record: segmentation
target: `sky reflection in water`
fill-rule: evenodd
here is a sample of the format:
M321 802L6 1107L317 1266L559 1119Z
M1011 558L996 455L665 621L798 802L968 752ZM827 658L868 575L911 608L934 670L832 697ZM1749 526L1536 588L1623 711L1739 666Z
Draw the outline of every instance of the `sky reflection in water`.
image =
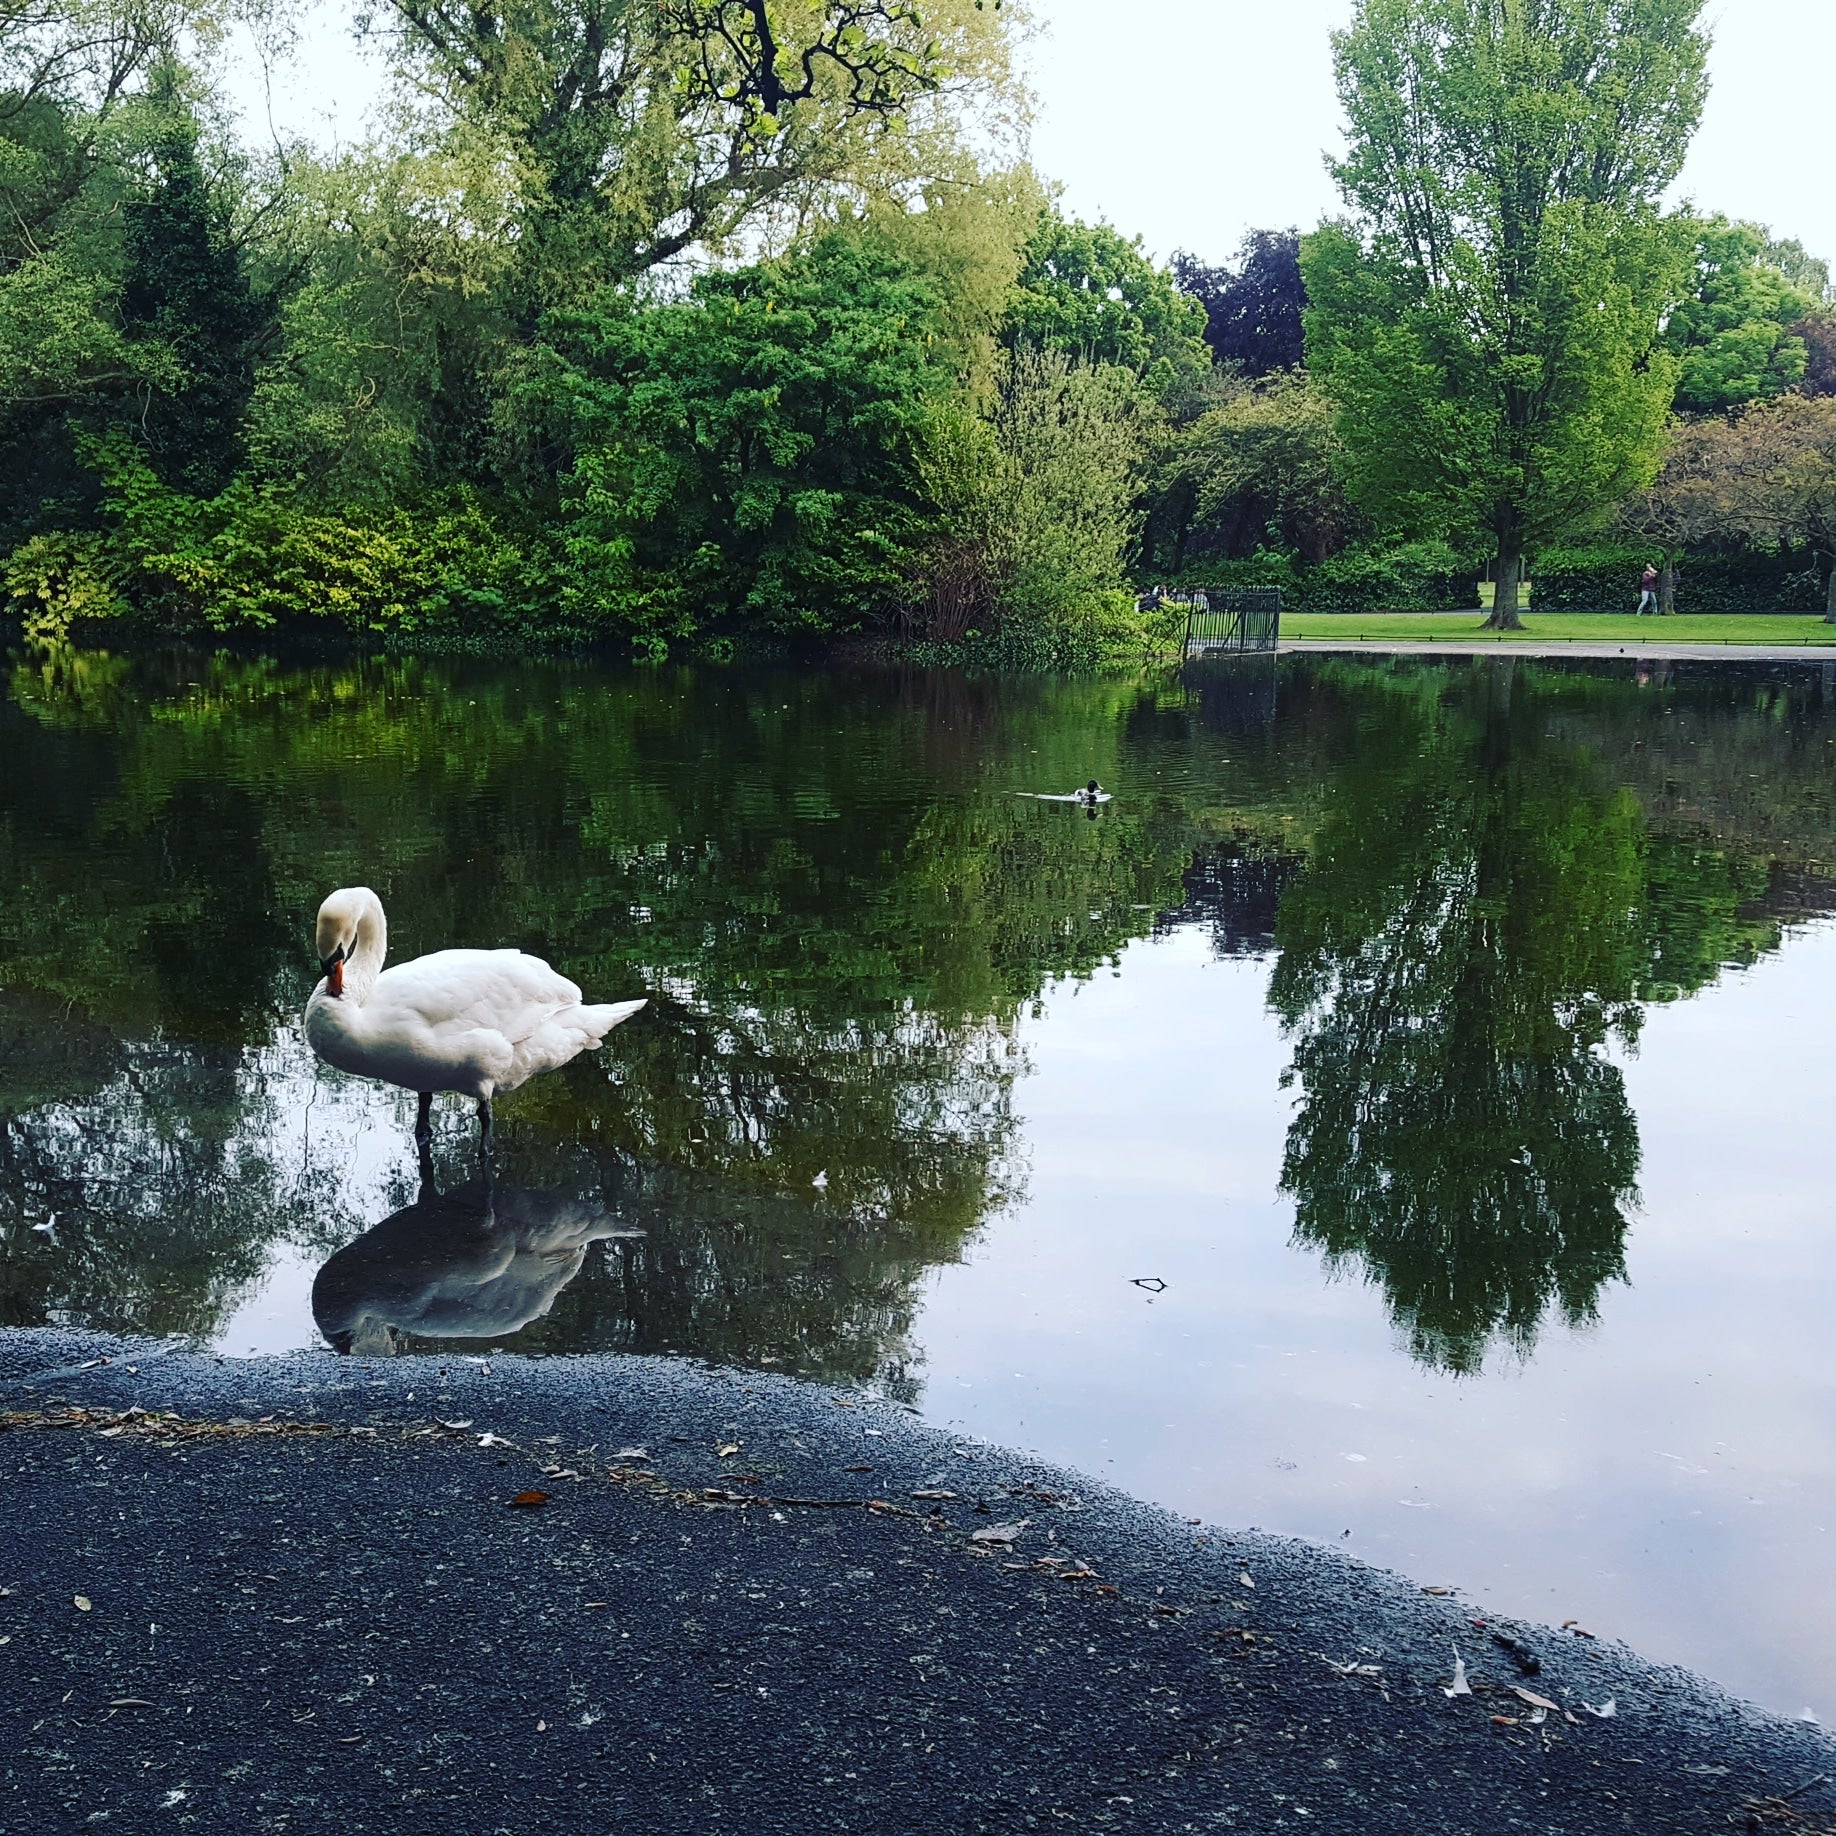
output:
M1825 671L1681 669L1656 679L1513 663L1373 668L1334 658L1139 684L972 680L940 675L552 671L371 663L336 667L72 656L17 670L0 717L0 1318L175 1333L234 1352L300 1346L667 1350L885 1385L933 1415L1058 1457L1194 1514L1318 1536L1511 1611L1584 1623L1704 1668L1779 1708L1836 1714L1836 1616L1825 1585L1836 1488L1826 1324L1835 1283L1822 1143L1836 1002L1836 711ZM429 1184L414 1163L410 1100L321 1071L299 1039L311 910L331 883L364 878L384 893L397 950L512 941L541 951L604 1000L647 992L654 1007L591 1059L504 1104L496 1192L472 1184L471 1135L448 1111ZM1096 777L1118 795L1096 818L1014 796Z

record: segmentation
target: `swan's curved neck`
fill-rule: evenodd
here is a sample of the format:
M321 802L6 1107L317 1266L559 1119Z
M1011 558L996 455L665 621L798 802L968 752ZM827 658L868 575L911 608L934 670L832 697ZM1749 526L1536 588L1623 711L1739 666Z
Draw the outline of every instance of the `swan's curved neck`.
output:
M369 994L382 968L386 956L387 938L386 920L380 901L372 897L364 902L357 919L354 941L346 961L344 973L344 998L360 1006Z

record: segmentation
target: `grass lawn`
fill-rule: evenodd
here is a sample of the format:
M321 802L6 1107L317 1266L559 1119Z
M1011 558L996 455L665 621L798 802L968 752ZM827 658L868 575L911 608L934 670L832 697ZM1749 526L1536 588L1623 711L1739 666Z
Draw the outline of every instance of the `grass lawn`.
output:
M1460 642L1465 645L1477 641L1725 643L1731 645L1836 645L1836 628L1815 614L1673 615L1667 618L1614 614L1529 612L1520 633L1496 633L1482 629L1486 613L1476 611L1448 613L1282 613L1281 638Z

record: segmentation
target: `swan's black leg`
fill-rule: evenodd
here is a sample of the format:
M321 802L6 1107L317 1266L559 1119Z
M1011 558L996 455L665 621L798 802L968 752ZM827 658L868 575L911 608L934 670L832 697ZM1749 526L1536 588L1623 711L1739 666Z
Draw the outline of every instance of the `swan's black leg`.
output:
M491 1101L487 1098L478 1101L478 1115L480 1127L480 1144L481 1158L488 1161L493 1148L493 1136L494 1122Z
M431 1141L431 1092L420 1092L417 1119L414 1133L416 1142L424 1146Z

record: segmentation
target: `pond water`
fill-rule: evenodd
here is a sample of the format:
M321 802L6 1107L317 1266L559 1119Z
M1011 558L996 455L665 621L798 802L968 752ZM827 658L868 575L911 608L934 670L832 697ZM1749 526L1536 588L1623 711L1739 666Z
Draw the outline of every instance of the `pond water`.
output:
M1836 941L1836 668L1281 659L1140 680L1064 682L929 673L567 668L76 653L13 667L0 708L0 1319L163 1334L235 1354L300 1347L663 1351L880 1387L941 1422L1046 1453L1193 1516L1313 1536L1509 1613L1583 1625L1708 1672L1775 1709L1836 1720L1836 1390L1831 1127ZM466 1106L442 1099L430 1182L415 1165L411 1098L319 1068L300 1035L318 899L352 881L382 893L397 959L446 944L515 944L544 954L601 999L651 999L605 1049L501 1103L496 1185L479 1185ZM1115 795L1097 811L1035 800L1096 776Z

